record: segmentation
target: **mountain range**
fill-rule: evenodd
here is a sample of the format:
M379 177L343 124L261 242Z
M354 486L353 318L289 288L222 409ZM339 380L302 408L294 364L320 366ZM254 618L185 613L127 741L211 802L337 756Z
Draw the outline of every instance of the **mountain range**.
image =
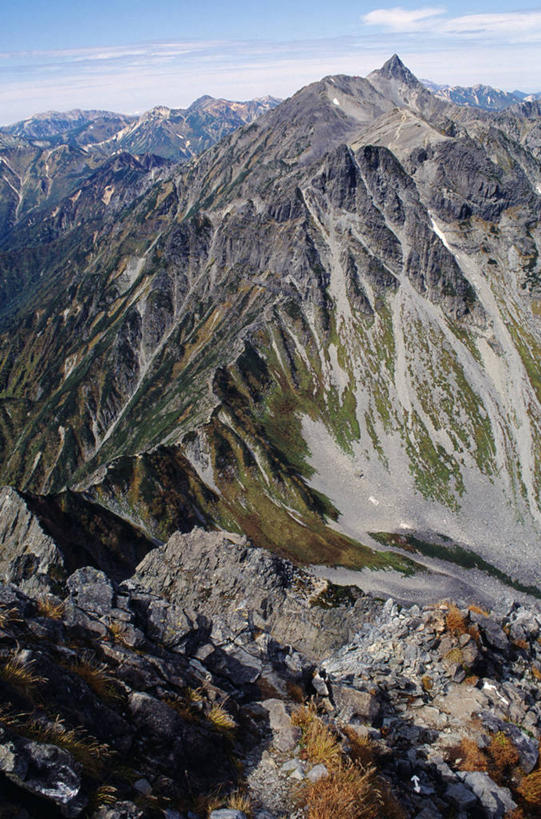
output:
M80 187L81 183L99 169L108 158L124 152L134 156L150 154L156 159L143 161L147 166L164 164L163 160L186 161L212 145L224 136L278 104L279 100L269 97L243 102L235 102L203 96L186 109L170 109L161 105L138 117L98 111L47 112L0 129L0 236L28 212L40 207L45 201L49 207Z
M80 522L110 514L154 543L197 525L247 534L254 543L301 562L334 566L320 571L340 581L352 568L365 588L423 597L482 587L490 598L511 585L517 594L539 594L539 525L541 521L541 265L541 102L530 99L494 112L455 103L430 92L396 56L366 78L331 75L280 102L229 103L203 98L183 112L159 108L134 121L101 112L48 115L1 132L0 322L0 478L38 510L45 527L62 515Z
M453 103L488 110L497 111L505 109L525 101L534 101L541 99L541 93L528 94L518 90L510 92L480 84L470 87L442 85L426 80L422 80L423 84L438 97Z

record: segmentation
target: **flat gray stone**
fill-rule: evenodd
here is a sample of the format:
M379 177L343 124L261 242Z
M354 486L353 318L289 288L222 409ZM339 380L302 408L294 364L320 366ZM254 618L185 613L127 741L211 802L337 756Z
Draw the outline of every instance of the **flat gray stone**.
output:
M308 773L307 777L312 783L316 783L320 780L329 776L328 770L324 764L317 764Z
M489 819L502 819L506 813L512 812L517 806L513 800L509 789L498 786L486 773L474 771L476 772L460 772L458 775L463 781L473 792L477 796Z

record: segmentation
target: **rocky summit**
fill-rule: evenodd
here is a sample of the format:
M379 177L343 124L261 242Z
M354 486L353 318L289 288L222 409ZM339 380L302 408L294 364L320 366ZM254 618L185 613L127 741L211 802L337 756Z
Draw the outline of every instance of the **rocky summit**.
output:
M459 819L540 817L541 524L541 107L538 99L493 99L491 88L434 94L395 56L367 77L328 76L281 102L270 97L241 103L202 97L187 109L154 108L137 119L100 111L48 112L0 132L0 814L21 819L52 817L210 819Z
M513 817L539 815L541 712L539 681L541 677L541 610L511 603L489 613L476 606L462 609L451 603L406 608L365 595L356 587L334 586L238 537L196 529L150 551L131 575L119 584L98 568L81 567L61 581L53 565L50 572L57 593L24 591L12 582L0 586L0 797L5 817L87 816L102 819L154 817L230 819L296 817Z

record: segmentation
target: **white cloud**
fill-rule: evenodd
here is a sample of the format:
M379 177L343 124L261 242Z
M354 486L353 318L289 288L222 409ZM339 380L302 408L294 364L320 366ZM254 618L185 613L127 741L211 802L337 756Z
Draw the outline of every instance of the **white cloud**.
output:
M361 36L295 41L171 41L159 43L138 43L118 47L9 54L0 61L0 124L6 124L47 109L96 108L123 111L145 110L159 104L183 108L203 93L235 99L245 99L270 93L281 98L328 74L364 75L380 66L396 51L415 74L442 83L470 85L480 82L508 89L517 88L527 91L540 91L538 79L541 75L541 51L537 42L527 43L523 34L519 45L499 44L496 58L493 38L482 36L473 48L469 34L448 35L444 42L429 30L429 36L404 35L394 29L383 33L367 26ZM431 15L425 8L415 24L436 27L458 20L431 6Z
M541 11L525 12L494 13L482 14L471 14L449 19L444 23L443 30L450 33L471 35L486 34L500 34L507 38L511 38L517 35L525 34L529 38L533 33L541 34Z
M374 9L361 18L365 25L378 27L396 33L424 33L429 32L435 35L445 35L470 38L475 37L488 37L509 42L531 42L541 39L541 11L535 10L527 11L469 14L453 17L447 15L447 10L440 7L422 7L415 9L407 9L399 7Z
M438 7L428 7L410 10L402 7L395 7L386 9L376 9L368 13L361 18L366 25L373 25L389 29L398 32L412 32L421 30L434 25L434 18L439 17L445 13L445 9Z

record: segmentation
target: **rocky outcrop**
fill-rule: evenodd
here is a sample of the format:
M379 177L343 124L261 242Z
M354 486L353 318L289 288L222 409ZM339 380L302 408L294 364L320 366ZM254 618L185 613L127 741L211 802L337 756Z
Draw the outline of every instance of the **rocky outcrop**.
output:
M334 778L351 757L375 765L379 776L373 819L385 814L391 787L405 817L452 816L498 818L520 807L528 817L537 811L534 782L540 771L541 701L539 696L541 612L514 604L495 613L450 604L405 608L328 585L324 590L304 572L239 538L198 531L178 536L146 557L132 578L118 584L97 568L82 567L68 577L63 597L26 595L13 584L0 586L0 799L12 808L25 806L31 815L117 817L165 816L203 819L206 810L235 811L248 803L256 819L288 817L301 791L309 799L310 787ZM300 630L292 629L292 617L307 626L307 655ZM327 744L312 746L310 729ZM341 633L333 624L339 617L348 624ZM320 640L312 632L319 622ZM221 798L210 801L217 788Z
M228 533L208 532L197 528L186 534L175 533L166 544L151 551L138 566L135 575L128 582L164 597L176 606L205 612L211 618L245 617L255 629L262 628L281 643L294 646L310 657L317 657L348 642L366 618L370 619L377 604L355 587L336 587L324 580L318 580L292 563L254 546L244 537Z
M0 572L3 582L13 582L26 591L37 593L50 590L53 586L55 578L60 581L65 575L63 554L53 539L43 529L38 519L28 507L23 498L18 492L10 487L3 487L0 491Z
M67 576L77 568L90 564L105 570L118 581L131 574L142 556L156 544L138 529L111 513L86 501L81 497L68 492L55 497L44 497L22 494L10 487L2 487L0 491L0 577L3 582L12 582L27 593L62 592Z

